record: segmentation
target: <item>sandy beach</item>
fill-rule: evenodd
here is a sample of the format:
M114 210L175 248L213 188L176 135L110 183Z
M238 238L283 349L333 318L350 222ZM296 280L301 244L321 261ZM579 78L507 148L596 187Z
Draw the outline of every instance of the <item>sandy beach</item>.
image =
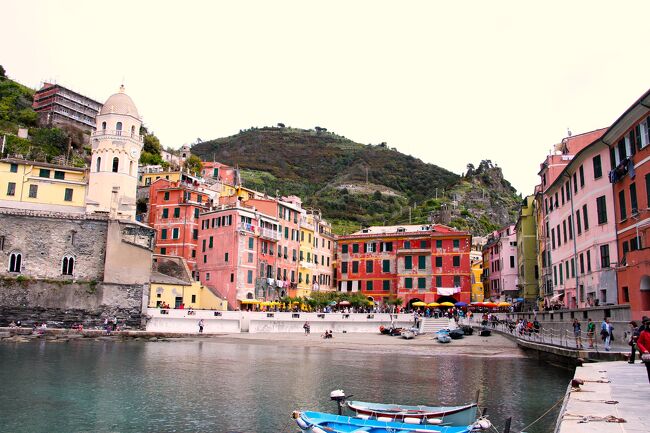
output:
M519 349L515 343L504 337L497 334L487 337L481 337L477 335L468 336L458 340L454 340L447 344L441 344L434 339L434 334L422 335L410 340L378 334L356 333L336 333L332 339L324 339L318 334L305 335L301 333L240 333L236 334L226 334L209 337L215 341L223 342L268 345L278 345L294 347L307 347L328 350L340 350L355 351L367 353L398 353L404 355L430 356L461 355L483 357L525 357L524 353Z

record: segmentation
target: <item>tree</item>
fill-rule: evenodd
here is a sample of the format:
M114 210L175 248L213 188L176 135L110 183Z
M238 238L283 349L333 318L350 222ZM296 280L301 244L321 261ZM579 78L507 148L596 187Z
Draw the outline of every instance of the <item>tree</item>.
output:
M382 199L382 193L378 190L376 190L373 195L373 199L377 201L381 201Z
M152 154L156 155L160 155L162 150L161 144L158 138L152 133L151 134L147 133L144 137L143 151Z
M283 123L277 123L278 128L285 128L285 124Z
M2 65L0 65L0 78L4 79L5 77L6 79L6 71Z
M184 164L184 168L190 172L190 173L194 173L196 174L200 173L203 167L202 162L198 156L194 155L190 155L185 161Z

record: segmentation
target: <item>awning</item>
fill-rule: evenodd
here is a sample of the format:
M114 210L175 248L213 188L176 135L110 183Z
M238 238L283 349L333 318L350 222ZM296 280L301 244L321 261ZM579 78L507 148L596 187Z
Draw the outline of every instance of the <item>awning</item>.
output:
M558 293L554 295L550 298L550 301L557 301L564 296L564 293Z
M443 296L451 296L456 293L460 292L460 288L453 287L449 288L443 287L438 287L437 290L437 294Z

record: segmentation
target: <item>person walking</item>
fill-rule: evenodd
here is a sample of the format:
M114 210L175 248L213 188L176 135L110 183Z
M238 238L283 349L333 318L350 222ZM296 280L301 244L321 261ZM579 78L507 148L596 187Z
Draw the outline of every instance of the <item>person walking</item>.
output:
M308 321L306 321L303 326L304 332L305 332L304 335L307 336L310 334L310 325Z
M581 349L583 348L581 334L581 325L577 318L574 318L573 325L573 331L576 344L576 348Z
M601 324L601 336L604 342L606 351L610 351L613 327L609 322L609 318L607 316Z
M595 326L596 326L594 322L593 322L591 318L588 319L587 328L587 336L589 344L588 348L594 348L594 344Z
M639 354L641 354L641 350L638 347L637 341L640 335L643 330L649 329L648 325L649 319L647 316L643 316L641 321L641 325L637 327L635 322L630 322L630 325L636 327L632 331L631 339L629 343L631 347L630 359L628 362L632 364L636 361L636 351L639 351Z
M199 333L203 333L204 326L204 322L202 318L201 321L200 319L198 323L199 329Z
M643 329L640 333L638 339L636 340L636 344L641 352L641 360L645 365L647 372L649 383L650 381L650 324L650 320L646 320L643 324Z

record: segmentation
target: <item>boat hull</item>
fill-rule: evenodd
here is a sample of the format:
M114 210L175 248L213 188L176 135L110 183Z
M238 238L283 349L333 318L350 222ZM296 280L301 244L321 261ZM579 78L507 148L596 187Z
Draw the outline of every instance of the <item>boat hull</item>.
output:
M433 422L456 426L471 425L477 418L478 409L476 404L472 404L460 406L439 407L421 406L394 405L354 401L350 401L346 403L350 409L358 415L379 419L389 419L402 422L408 419L418 419L420 423Z
M294 414L295 421L303 433L416 433L425 433L429 432L446 433L466 433L471 431L471 425L461 426L421 425L415 425L406 423L387 421L387 422L370 419L363 419L359 418L328 414L319 412L298 412Z

